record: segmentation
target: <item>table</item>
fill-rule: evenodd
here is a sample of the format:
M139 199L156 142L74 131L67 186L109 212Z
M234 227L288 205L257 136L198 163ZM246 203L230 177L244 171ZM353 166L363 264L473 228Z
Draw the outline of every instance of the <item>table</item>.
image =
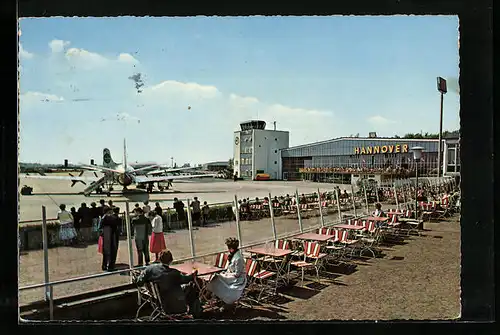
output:
M191 262L189 261L187 262L179 264L171 265L169 267L177 270L184 274L188 275L192 273L194 269L198 269L198 276L200 276L211 275L225 270L222 268L217 267L198 262Z
M342 225L337 225L333 226L334 229L337 228L351 230L361 230L365 229L365 227L360 225L354 225L340 224Z
M333 235L325 235L313 233L306 233L299 235L292 238L303 240L310 240L315 241L324 242L330 239L336 237Z
M368 217L363 220L372 221L377 221L381 222L386 221L390 218L387 217Z
M221 272L225 269L217 267L198 262L191 262L189 261L181 264L170 265L170 267L179 271L184 274L188 275L192 273L194 269L198 269L198 278L202 276L209 276L208 280L203 280L200 282L204 283L200 286L198 279L194 281L197 286L199 290L199 297L205 301L211 300L206 296L207 288L206 284L211 280L213 275Z
M289 280L288 276L290 269L290 265L289 260L286 256L290 255L294 252L290 249L282 249L271 247L272 248L260 247L254 247L245 251L249 252L249 253L258 255L271 257L273 260L280 259L279 261L272 263L276 265L276 269L268 269L265 263L266 258L257 259L261 267L261 269L266 270L276 271L276 278L275 282L274 293L277 291L280 281L287 285L289 284Z
M389 211L391 212L387 212L386 214L391 215L404 215L404 213L402 212L395 212Z

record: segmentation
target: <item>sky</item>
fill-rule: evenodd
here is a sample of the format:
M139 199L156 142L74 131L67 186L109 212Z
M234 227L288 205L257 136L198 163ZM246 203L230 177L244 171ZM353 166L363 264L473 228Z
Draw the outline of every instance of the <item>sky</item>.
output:
M19 68L20 162L59 163L67 159L73 164L88 163L91 158L102 165L102 148L109 148L115 162L123 161L123 138L127 140L127 162L147 162L170 163L172 158L178 164L197 164L230 159L233 154L233 132L239 129L239 123L251 119L265 120L270 130L275 120L278 130L290 131L290 146L357 134L362 137L373 131L380 137L419 132L438 133L439 127L440 95L436 87L436 76L448 79L448 92L444 97L443 130L459 129L459 95L458 16L390 16L256 17L210 17L142 18L128 17L106 18L24 18L19 21Z

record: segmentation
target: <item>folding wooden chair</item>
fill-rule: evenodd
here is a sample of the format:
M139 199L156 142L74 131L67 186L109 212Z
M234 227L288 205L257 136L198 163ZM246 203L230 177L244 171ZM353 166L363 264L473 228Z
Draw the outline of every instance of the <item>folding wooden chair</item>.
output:
M260 269L258 261L254 259L248 258L246 261L246 273L248 282L247 287L248 291L255 290L259 292L256 301L259 302L264 292L270 289L270 286L266 284L268 284L268 280L275 276L277 274L272 271Z
M320 269L324 268L323 262L327 254L325 253L320 253L321 246L318 242L304 241L304 259L300 261L294 261L290 263L293 266L297 267L301 269L301 285L304 281L304 272L306 268L315 268L316 272L317 281L320 282L319 273Z
M147 282L142 286L138 286L138 290L140 295L141 301L144 301L139 307L136 313L136 321L155 321L160 319L165 318L169 320L173 320L192 319L192 316L187 313L174 314L170 314L166 313L163 307L162 301L159 288L157 283L153 282ZM142 309L147 305L151 306L152 310L151 314L145 318L140 318L139 316Z

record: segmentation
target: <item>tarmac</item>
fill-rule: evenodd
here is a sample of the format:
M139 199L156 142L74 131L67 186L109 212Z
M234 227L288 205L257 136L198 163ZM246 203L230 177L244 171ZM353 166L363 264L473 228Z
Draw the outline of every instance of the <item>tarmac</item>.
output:
M148 197L151 203L160 202L161 206L172 208L173 200L176 197L184 201L186 206L186 199L193 199L196 195L201 203L207 201L209 205L217 203L230 202L234 201L234 197L255 199L255 197L263 198L270 195L279 196L288 194L293 195L297 189L300 194L317 192L318 188L321 192L333 190L336 185L329 183L319 183L296 181L237 181L209 178L192 181L183 181L173 182L173 188L162 192L156 191L148 195L141 192L142 196L134 197L130 200L130 207ZM59 204L65 204L68 210L72 207L78 209L83 201L89 206L92 201L98 203L100 199L111 200L119 207L125 207L124 202L128 199L119 193L115 193L110 196L93 194L88 197L78 193L83 191L86 186L80 183L71 188L71 182L62 180L53 180L31 179L25 178L21 174L20 179L20 187L27 185L33 187L33 195L20 195L19 205L21 225L23 221L42 220L42 206L46 207L47 218L56 218ZM345 187L350 194L350 185L338 185L342 191Z

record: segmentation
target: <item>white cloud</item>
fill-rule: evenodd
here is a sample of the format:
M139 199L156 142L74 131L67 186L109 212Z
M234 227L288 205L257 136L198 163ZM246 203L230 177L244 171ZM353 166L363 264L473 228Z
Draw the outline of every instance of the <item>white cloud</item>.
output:
M20 58L26 59L30 59L34 57L34 54L29 52L24 49L21 43L19 43L19 54Z
M203 98L208 99L217 97L220 93L218 89L214 86L208 85L203 85L195 83L185 83L177 81L171 80L166 80L156 85L144 88L144 96L149 97L154 97L160 99L166 95L176 95L180 98L182 96L187 96L197 98Z
M327 139L340 135L338 132L338 123L334 116L334 112L288 106L278 103L265 103L254 97L244 97L234 94L230 94L228 106L230 110L229 117L231 123L233 127L241 122L248 119L257 119L266 121L268 129L272 129L272 122L276 121L278 130L287 130L291 132L290 137L290 145L294 145ZM228 116L223 117L228 119Z
M396 123L396 121L388 119L379 115L375 116L373 116L368 118L367 121L373 125L376 126L383 126Z
M89 69L94 67L103 66L107 64L107 59L104 57L96 53L90 52L86 50L77 48L69 48L65 54L66 59L72 64L80 67L83 69Z
M135 64L139 63L139 61L131 55L127 53L120 53L118 57L118 61L126 63L130 63Z
M259 101L257 98L253 97L245 97L241 96L231 93L229 96L230 101L235 103L238 104L249 104L258 103Z
M49 46L52 52L54 53L58 53L63 52L66 47L69 46L70 42L68 41L58 40L56 39L49 42Z
M43 102L60 102L64 101L64 97L40 92L36 92L30 91L20 95L20 102L22 103Z

